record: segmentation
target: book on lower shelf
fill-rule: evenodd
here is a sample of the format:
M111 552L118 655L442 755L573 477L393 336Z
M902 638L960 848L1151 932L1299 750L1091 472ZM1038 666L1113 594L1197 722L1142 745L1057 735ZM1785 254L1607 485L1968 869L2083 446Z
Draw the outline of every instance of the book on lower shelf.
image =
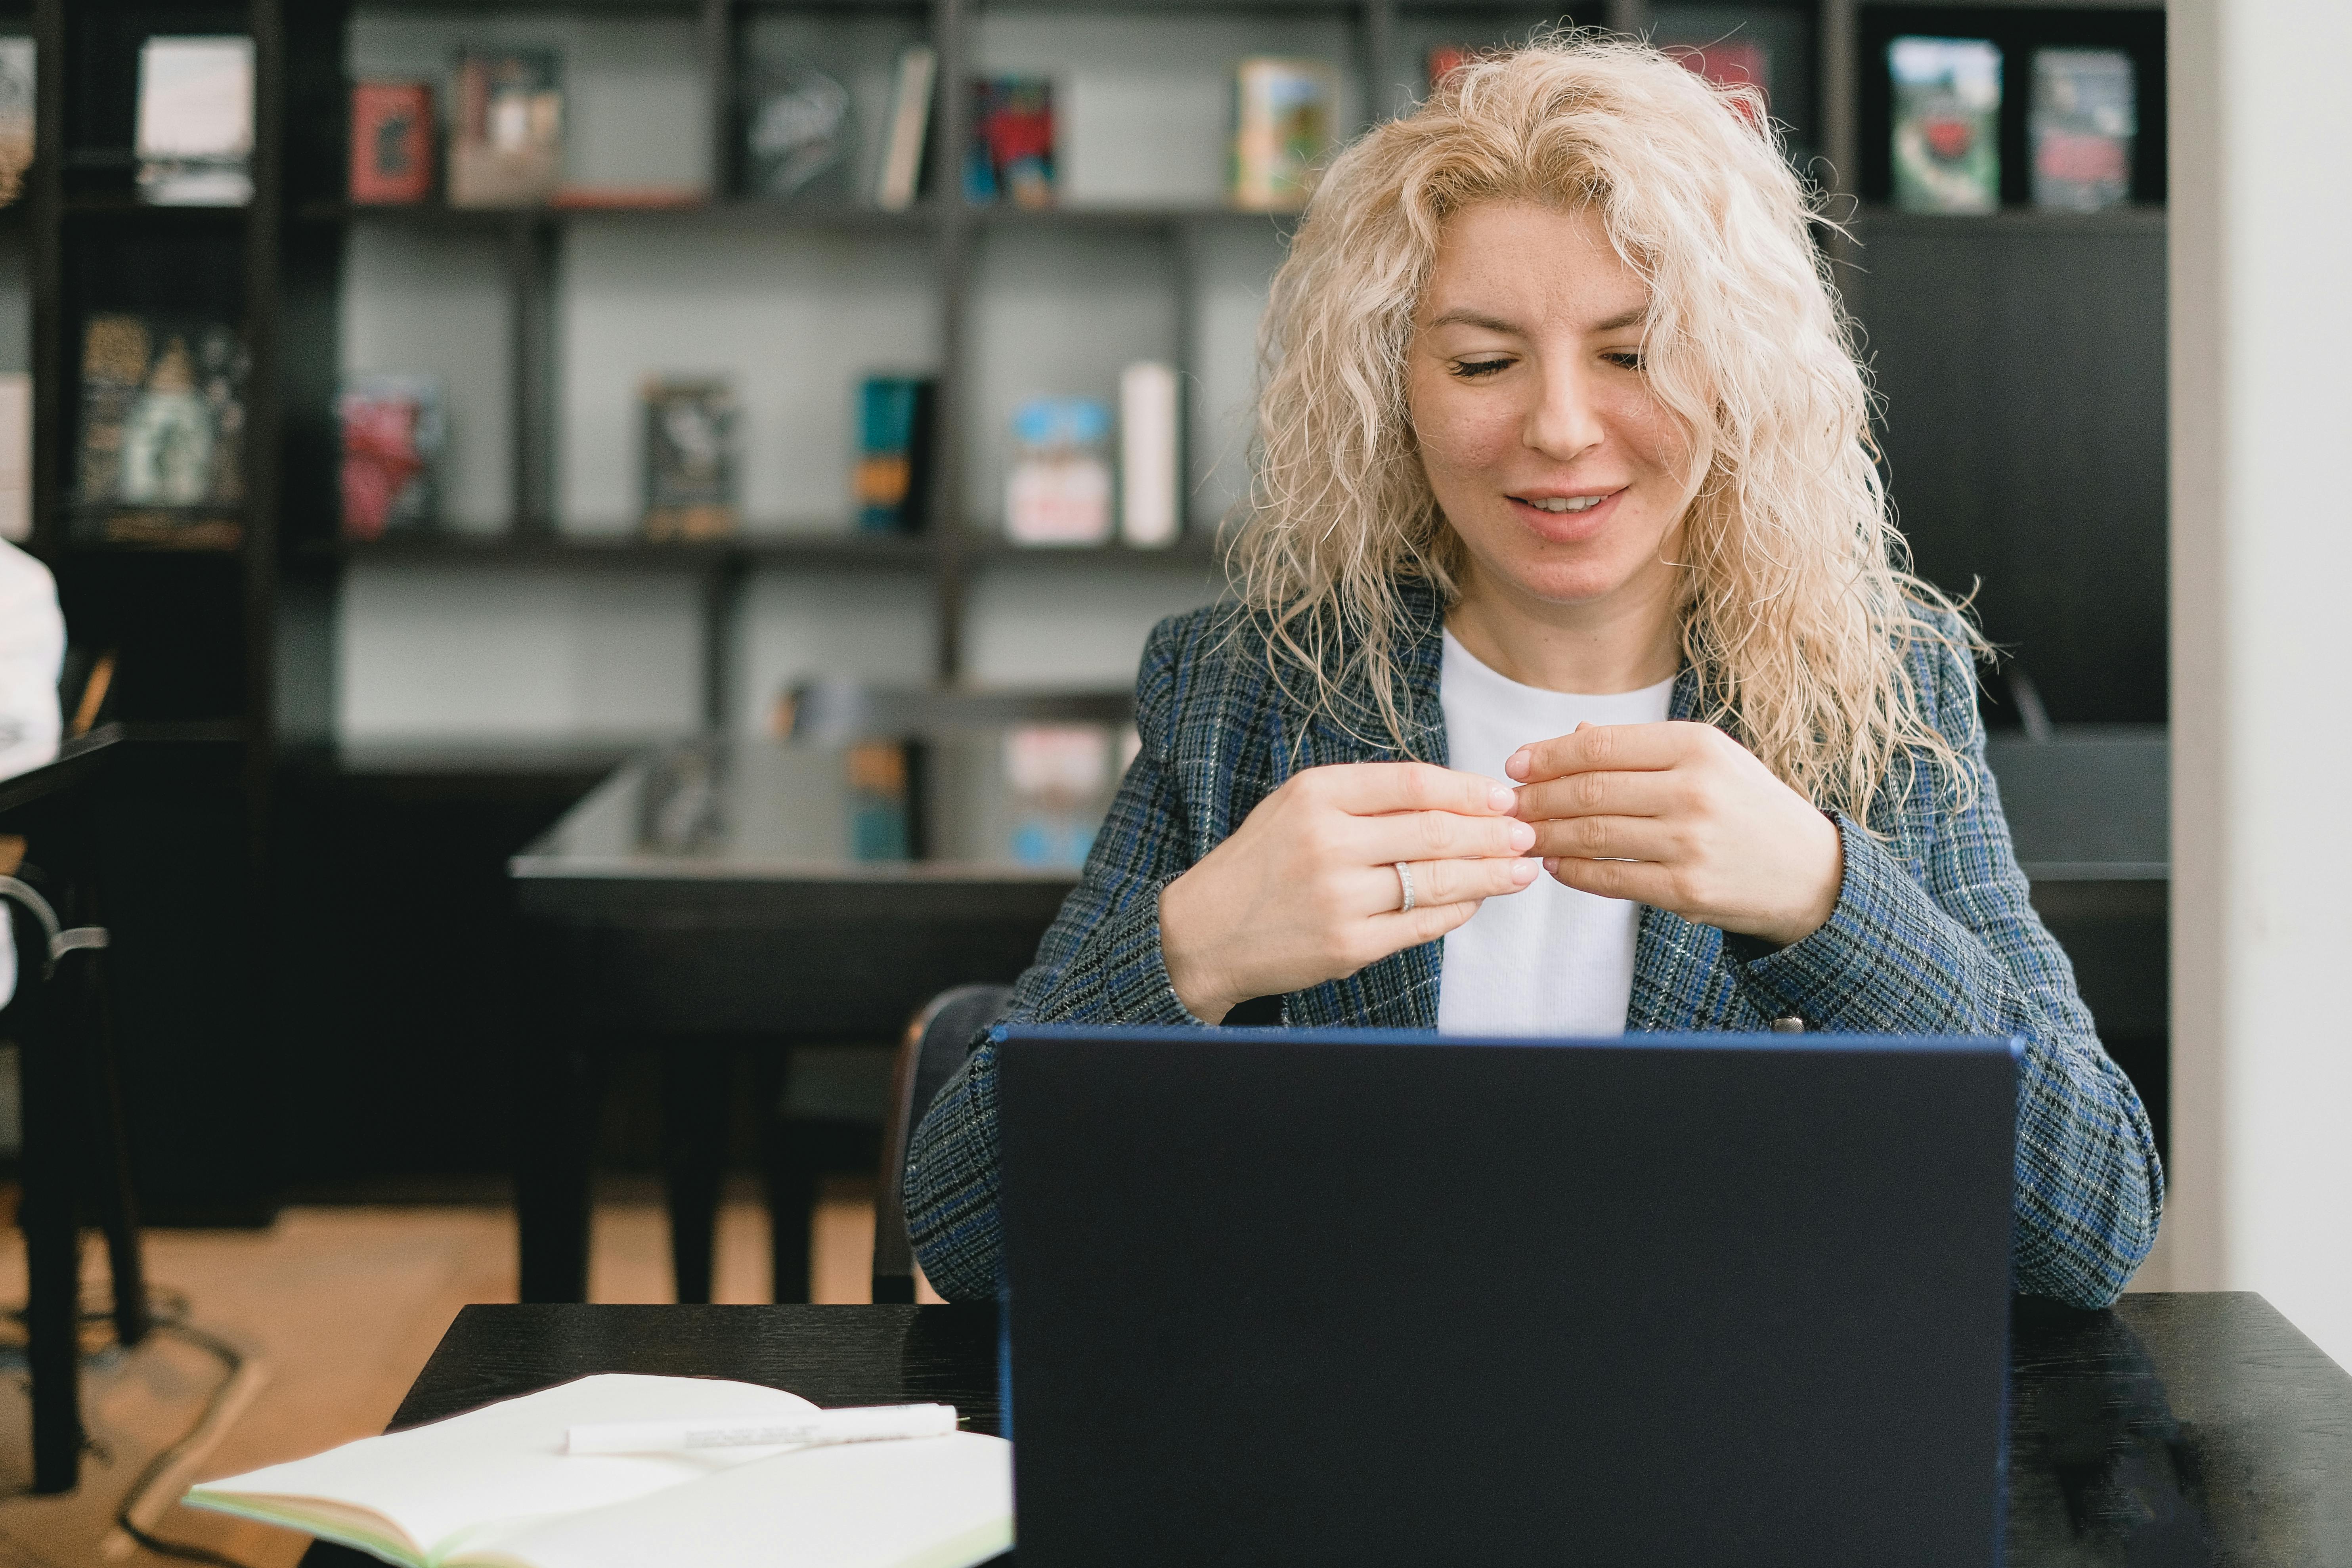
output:
M932 444L937 382L925 376L882 375L866 377L859 384L856 408L858 445L853 473L853 497L857 530L864 532L917 532L926 525L929 499L929 457Z
M76 500L88 515L84 533L121 542L231 542L242 531L232 514L243 502L247 355L240 332L226 323L197 319L104 312L89 318L84 328Z
M768 1425L803 1417L817 1407L786 1391L717 1378L595 1374L403 1432L361 1439L316 1456L197 1485L183 1500L191 1506L309 1533L410 1568L605 1568L670 1562L702 1568L969 1568L1012 1547L1011 1444L961 1430L937 1437L819 1445L710 1447L686 1452L567 1453L569 1429L590 1423L665 1420Z
M361 81L352 88L348 198L357 205L405 205L424 202L433 188L435 119L433 89L429 84L416 81Z
M2035 206L2091 212L2124 204L2131 198L2131 166L2137 127L2136 74L2130 56L2121 50L2085 48L2042 48L2033 53L2033 86L2029 127L2032 146L2032 197Z
M1120 483L1119 535L1129 547L1158 548L1173 545L1181 529L1181 500L1179 467L1181 416L1179 375L1174 366L1149 360L1129 364L1121 373L1119 396Z
M736 398L731 384L722 378L653 379L643 384L645 489L643 536L656 542L700 541L731 536L736 527Z
M1084 397L1035 397L1016 407L1013 421L1014 449L1007 480L1004 527L1007 537L1017 544L1045 546L1094 546L1109 542L1112 531L1112 478L1106 446L1111 425L1109 410L1099 400Z
M342 538L358 542L432 530L437 520L439 472L447 438L442 379L430 374L372 373L351 377L337 400L341 451L340 480Z
M134 138L140 198L152 205L238 206L251 203L254 189L250 169L255 132L255 48L252 37L242 36L160 36L148 37L141 48Z
M531 206L545 203L562 184L564 147L564 106L559 54L553 49L461 53L454 68L447 156L447 200L454 207L495 208Z
M1889 41L1887 60L1892 88L1891 148L1895 205L1906 212L1981 215L1998 210L2000 201L1999 123L2002 97L2002 52L1989 39L1904 36Z

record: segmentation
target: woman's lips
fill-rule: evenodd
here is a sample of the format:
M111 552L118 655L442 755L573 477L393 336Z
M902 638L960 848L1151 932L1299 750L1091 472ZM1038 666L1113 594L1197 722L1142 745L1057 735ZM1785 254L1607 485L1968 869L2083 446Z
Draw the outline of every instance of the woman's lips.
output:
M1561 544L1581 542L1593 537L1605 527L1626 491L1622 487L1610 493L1597 504L1579 511L1552 512L1515 497L1507 498L1515 515L1532 533L1548 542Z

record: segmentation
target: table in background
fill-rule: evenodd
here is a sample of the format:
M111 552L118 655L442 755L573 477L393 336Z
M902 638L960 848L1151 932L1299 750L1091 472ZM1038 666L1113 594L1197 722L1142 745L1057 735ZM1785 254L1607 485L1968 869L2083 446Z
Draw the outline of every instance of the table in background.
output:
M709 1300L710 1228L725 1149L728 1065L734 1047L754 1043L772 1065L792 1043L895 1040L919 1005L951 984L1010 981L1026 968L1068 889L1118 774L1113 727L1104 723L1094 773L1080 753L1064 757L1063 784L1023 793L1007 774L1007 728L943 729L921 742L831 745L699 741L633 759L509 863L522 928L529 1037L517 1044L520 1290L524 1301L584 1301L598 1051L614 1043L652 1043L665 1058L665 1173L670 1191L674 1260L682 1300ZM806 1300L809 1178L777 1131L766 1153L779 1300Z
M2021 1301L2012 1331L2008 1568L2160 1563L2170 1568L2328 1568L2352 1562L2352 1379L2257 1295L2156 1293L2127 1296L2112 1311L2087 1313ZM977 1431L998 1431L996 1315L993 1306L469 1306L457 1316L393 1419L394 1428L422 1423L597 1372L724 1376L789 1389L826 1406L933 1400L954 1404ZM371 1560L321 1543L304 1559L303 1568L356 1568Z

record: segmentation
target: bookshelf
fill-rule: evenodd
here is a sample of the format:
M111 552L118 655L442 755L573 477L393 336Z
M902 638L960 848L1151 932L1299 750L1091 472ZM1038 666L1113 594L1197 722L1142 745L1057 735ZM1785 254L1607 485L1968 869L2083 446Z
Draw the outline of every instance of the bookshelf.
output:
M499 1037L488 970L433 999L393 979L441 958L402 929L452 918L432 891L434 844L475 856L551 810L633 733L747 727L793 673L989 682L1122 679L1150 621L1217 591L1212 525L1237 492L1254 321L1288 222L1220 205L1222 78L1244 53L1311 53L1339 61L1355 125L1410 104L1432 45L1502 43L1561 16L1534 6L1439 0L37 0L0 13L40 42L39 157L23 204L0 212L0 255L22 253L36 392L35 546L56 568L78 640L124 647L123 711L148 760L128 773L127 929L125 980L174 1006L128 1016L152 1207L171 1218L252 1214L273 1191L268 1100L234 1088L299 1059L288 1108L313 1130L291 1165L500 1163L494 1129L402 1137L433 1114L436 1073L476 1073ZM1774 48L1782 116L1854 216L1832 253L1885 393L1890 487L1926 574L1957 589L1979 577L1988 629L2017 652L2061 723L2164 718L2164 211L2156 201L2106 213L1916 217L1885 205L1883 40L1896 29L2117 45L2142 58L2141 193L2162 193L2161 8L2128 5L1608 3L1573 19L1689 43L1748 27ZM209 309L246 322L253 364L241 542L188 550L83 542L71 491L81 322L110 307ZM438 78L459 42L562 48L582 177L702 185L699 205L503 212L352 205L344 197L349 81L357 74ZM1009 403L1034 391L1105 394L1118 363L1149 354L1185 372L1189 533L1171 551L1015 549L994 526ZM835 199L785 205L737 195L735 74L752 49L842 50L865 113L880 61L916 40L940 51L927 195L904 214ZM256 200L226 211L138 205L127 146L138 44L148 33L215 31L257 40ZM339 539L332 393L347 370L446 369L457 436L446 531L357 545ZM674 545L635 538L635 378L699 368L739 371L761 432L734 539ZM963 204L935 151L962 144L965 79L1024 68L1065 79L1066 205L1040 212ZM903 366L941 378L932 527L914 537L848 532L845 422L856 374ZM371 879L345 889L321 867L383 824L413 854L360 856ZM462 915L451 942L496 952L502 917L491 907ZM514 677L576 656L572 707ZM355 1042L320 1059L307 1037L322 1008ZM367 919L310 921L317 899L369 905ZM383 1131L318 1131L367 1102ZM353 955L331 933L356 931L401 946ZM481 903L496 879L467 859L458 880Z

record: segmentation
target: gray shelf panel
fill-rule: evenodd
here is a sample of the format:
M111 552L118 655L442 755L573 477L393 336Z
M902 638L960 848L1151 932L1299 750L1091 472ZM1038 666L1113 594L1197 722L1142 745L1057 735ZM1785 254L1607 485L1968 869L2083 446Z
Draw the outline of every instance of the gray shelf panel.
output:
M668 542L622 536L608 538L432 535L371 542L337 542L317 547L313 553L344 561L413 565L455 564L553 568L600 567L698 570L733 565L776 564L912 571L927 570L935 556L929 541L920 536L836 533L752 533L723 540Z

